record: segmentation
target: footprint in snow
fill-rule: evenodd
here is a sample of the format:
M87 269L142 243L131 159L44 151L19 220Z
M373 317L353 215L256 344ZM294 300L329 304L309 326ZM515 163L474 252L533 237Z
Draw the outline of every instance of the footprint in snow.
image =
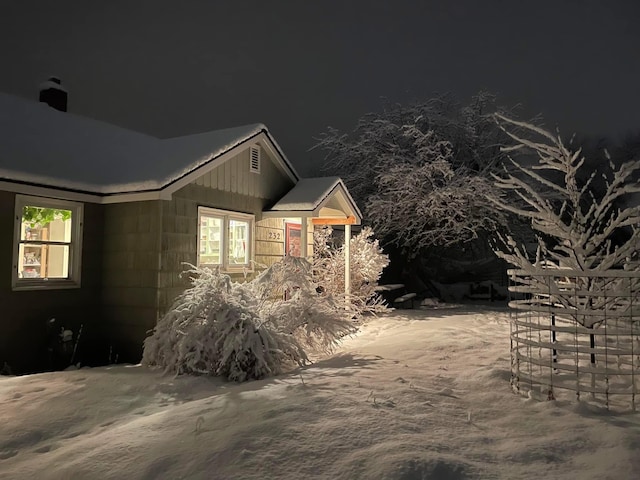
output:
M54 449L56 449L51 445L45 445L43 446L38 448L33 451L36 453L47 453Z
M17 455L19 451L15 450L11 450L9 451L4 451L0 452L0 460L3 460L8 459Z
M452 389L448 388L445 388L440 391L436 393L439 395L445 396L449 397L454 398L459 398L454 393Z

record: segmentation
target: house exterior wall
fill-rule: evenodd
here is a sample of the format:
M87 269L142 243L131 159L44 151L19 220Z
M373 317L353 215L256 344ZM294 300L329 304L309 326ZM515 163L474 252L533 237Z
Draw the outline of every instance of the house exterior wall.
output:
M249 168L249 153L247 149L173 194L170 201L165 200L105 205L105 220L102 305L105 319L104 335L112 349L112 360L118 354L118 361L137 362L141 359L144 338L175 300L189 285L189 278L180 275L186 268L185 263L197 264L197 231L198 207L202 206L256 215L256 232L262 210L290 189L293 183L263 151L260 174L250 173ZM262 246L256 245L255 257L259 257ZM243 280L243 274L233 274L234 280Z
M46 321L56 317L57 333L61 327L78 332L82 324L82 330L76 360L86 364L100 363L100 331L103 319L99 307L101 282L103 223L103 210L101 205L84 204L83 236L81 270L81 288L28 290L12 291L11 276L13 261L13 242L15 203L15 193L0 190L0 277L0 303L2 310L0 317L0 368L7 362L13 373L20 374L50 369L50 357L47 351L49 340Z
M105 363L108 359L110 347L112 351L111 361L115 361L116 354L119 362L139 362L142 354L142 343L147 334L156 324L158 303L158 282L162 217L162 201L146 201L138 202L104 205L104 248L102 269L103 285L101 302L104 319L103 334L106 344Z
M184 263L197 264L198 207L201 206L255 215L254 244L254 260L269 265L284 254L284 237L280 220L280 238L267 240L268 231L271 227L271 220L261 219L262 211L272 204L292 187L293 183L276 165L263 149L261 153L261 170L259 174L249 172L249 150L247 149L193 182L174 193L171 200L162 202L162 224L160 265L158 281L159 309L159 317L165 313L178 295L189 286L188 278L179 274L185 270ZM241 281L245 278L243 273L235 273L230 276L237 281Z
M185 263L195 265L197 261L197 232L198 206L204 206L238 212L253 214L259 216L262 210L263 199L225 192L195 184L191 184L184 187L174 194L171 201L162 202L162 223L160 264L158 281L159 291L159 315L163 315L171 305L177 296L189 286L189 281L186 276L180 277L187 267ZM243 278L243 274L231 274L235 281Z
M309 256L313 255L314 241L313 236L315 228L313 224L311 223L311 219L309 219L307 226L307 256Z
M268 218L256 222L255 235L255 245L256 251L255 260L258 266L264 266L268 267L274 264L284 256L285 252L285 234L284 223L282 219Z
M218 167L197 179L194 184L224 192L236 193L247 197L276 200L280 197L276 195L281 195L294 185L291 181L261 146L261 166L260 173L254 173L250 171L249 147Z

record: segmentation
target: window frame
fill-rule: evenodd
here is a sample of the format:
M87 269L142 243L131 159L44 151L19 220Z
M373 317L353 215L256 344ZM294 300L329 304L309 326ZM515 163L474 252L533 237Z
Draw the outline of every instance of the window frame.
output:
M16 291L23 290L43 290L77 288L81 288L81 271L84 205L78 202L45 197L17 194L15 198L14 225L12 269L12 290ZM21 240L22 226L22 214L24 206L29 206L67 210L72 211L71 222L71 236L69 244L68 267L68 278L21 278L18 273L20 247L21 243L29 243Z
M197 251L196 263L198 267L206 267L211 268L219 267L221 272L232 273L253 272L254 268L255 248L255 215L239 212L223 210L204 206L198 206L197 215ZM201 255L201 221L203 215L209 217L221 219L220 245L221 257L220 264L203 264L200 259ZM248 232L249 238L247 243L248 253L248 263L244 264L229 264L228 239L229 226L231 220L246 222L249 224Z

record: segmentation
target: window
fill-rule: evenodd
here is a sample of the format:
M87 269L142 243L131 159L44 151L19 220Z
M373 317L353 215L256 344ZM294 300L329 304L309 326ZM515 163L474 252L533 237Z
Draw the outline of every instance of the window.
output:
M254 216L246 214L225 211L204 207L198 207L198 223L199 227L198 242L198 266L205 267L218 267L226 271L252 269L253 250L252 245L253 238Z
M256 173L260 173L261 160L260 149L258 146L250 146L250 172Z
M54 199L17 195L16 202L14 236L14 259L12 285L14 290L50 288L67 288L80 286L80 270L83 206L79 203Z

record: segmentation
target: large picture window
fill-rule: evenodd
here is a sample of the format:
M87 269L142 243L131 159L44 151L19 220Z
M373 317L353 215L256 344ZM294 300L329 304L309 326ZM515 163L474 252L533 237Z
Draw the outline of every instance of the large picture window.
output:
M16 202L14 236L14 259L12 285L14 289L64 288L80 286L80 268L83 208L81 203L45 198L17 195Z
M251 269L253 257L252 245L253 239L254 215L232 212L203 207L198 208L198 266L205 267L219 267L223 270L227 271Z

